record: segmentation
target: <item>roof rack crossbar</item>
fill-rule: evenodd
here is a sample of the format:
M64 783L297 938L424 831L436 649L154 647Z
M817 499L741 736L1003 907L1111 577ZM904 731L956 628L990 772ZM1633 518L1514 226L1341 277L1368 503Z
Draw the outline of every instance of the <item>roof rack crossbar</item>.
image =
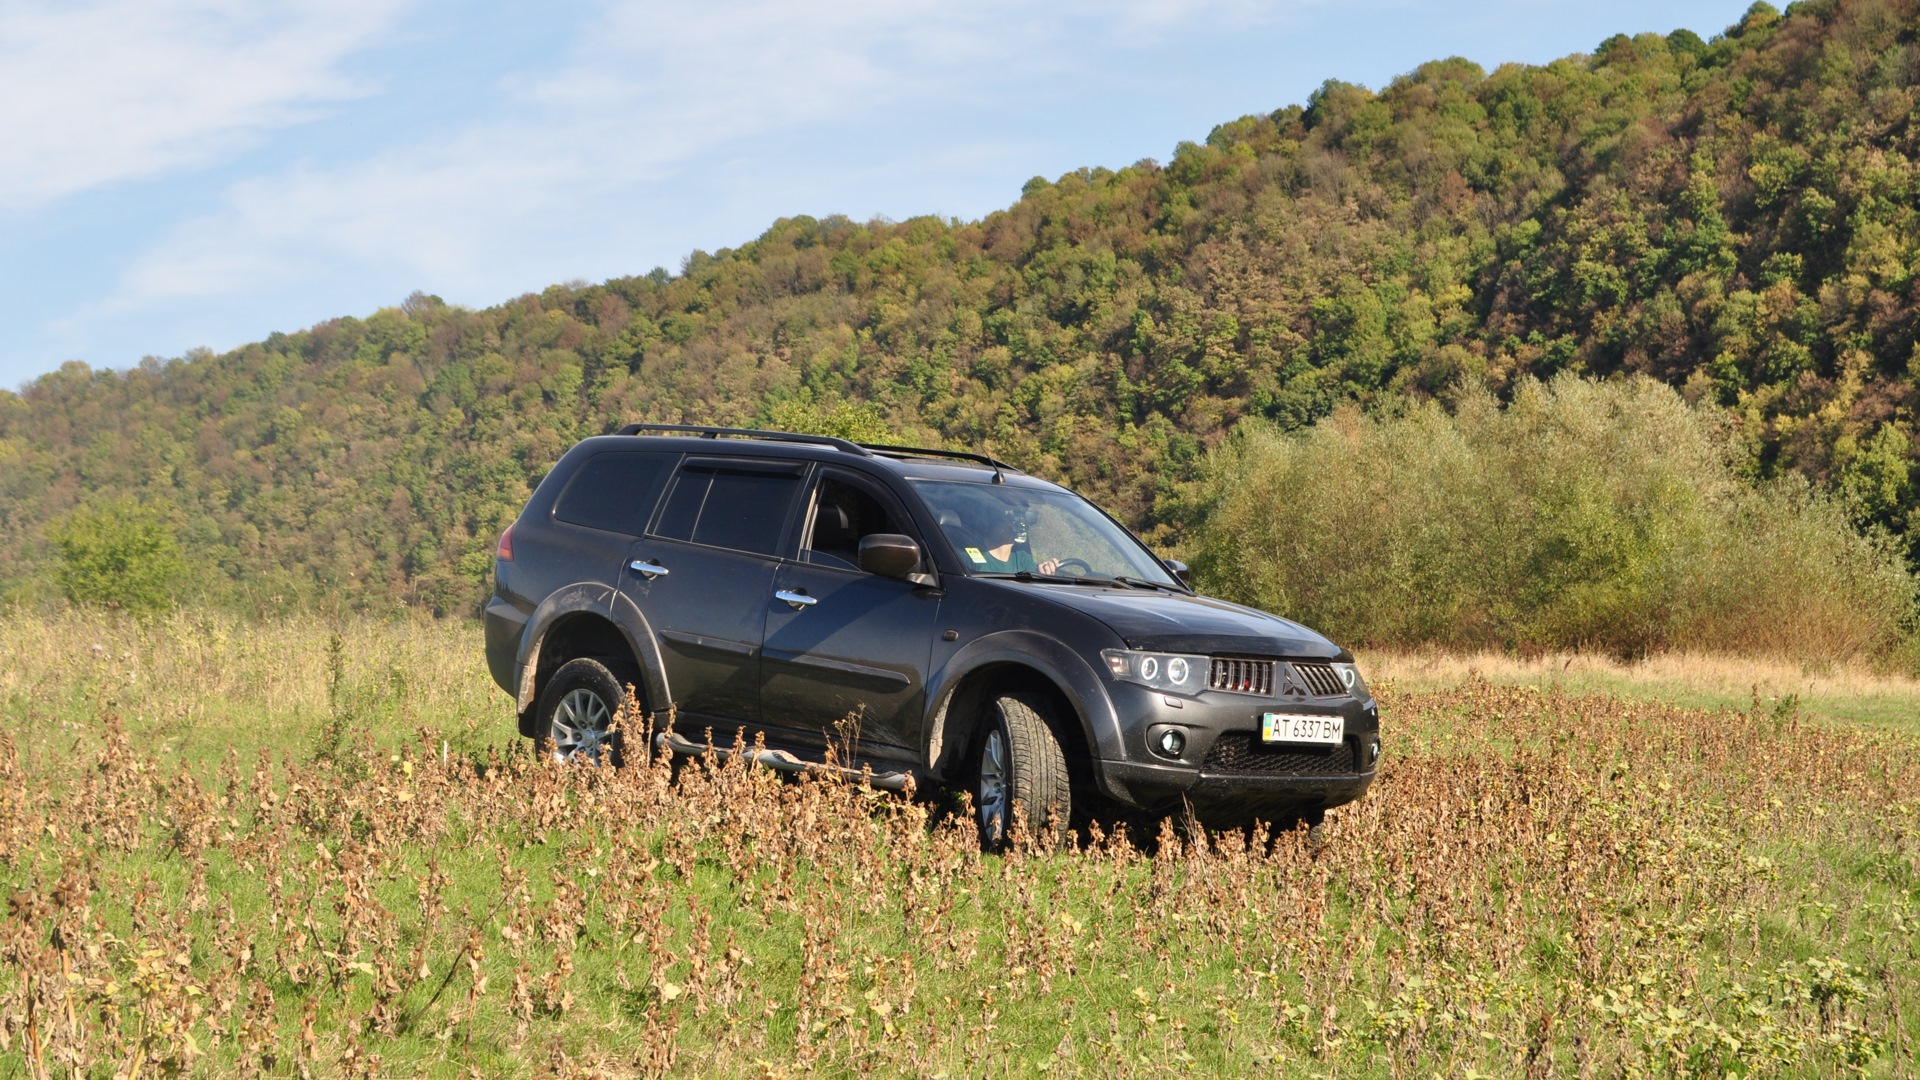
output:
M967 460L990 466L994 471L994 483L1005 483L1002 470L1016 470L1013 466L986 455L963 451L866 443L861 443L862 448L889 455L919 455Z
M633 423L616 430L615 435L634 435L652 432L689 435L712 439L722 436L739 437L829 446L842 451L866 457L874 456L868 448L844 439L828 436L812 435L754 429L703 426L698 425Z

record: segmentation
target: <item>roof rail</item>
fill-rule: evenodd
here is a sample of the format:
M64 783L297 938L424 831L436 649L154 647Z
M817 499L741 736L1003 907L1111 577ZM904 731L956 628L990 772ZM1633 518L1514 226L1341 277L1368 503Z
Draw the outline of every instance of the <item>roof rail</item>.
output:
M994 469L994 483L1005 483L1003 470L1019 471L1013 466L986 455L962 451L866 443L858 444L867 450L881 453L885 456L925 456L951 458L971 461L987 465Z
M874 456L869 449L847 440L834 437L764 430L690 425L633 423L618 429L615 435L633 435L651 432L696 436L702 438L715 439L721 436L738 437L829 446L842 451L865 457Z

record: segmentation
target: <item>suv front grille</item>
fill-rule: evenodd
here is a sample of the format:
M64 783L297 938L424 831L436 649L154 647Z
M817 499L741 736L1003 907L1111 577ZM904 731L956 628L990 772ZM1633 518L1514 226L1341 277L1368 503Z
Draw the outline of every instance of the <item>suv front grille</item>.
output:
M1329 663L1295 661L1292 664L1297 680L1305 690L1317 697L1338 696L1343 694L1347 691L1342 681Z
M1269 746L1260 742L1256 732L1223 732L1210 748L1201 767L1203 773L1275 776L1345 776L1357 773L1351 742L1346 741L1326 747Z
M1274 689L1275 661L1216 657L1211 659L1208 685L1210 689L1259 696L1272 696Z

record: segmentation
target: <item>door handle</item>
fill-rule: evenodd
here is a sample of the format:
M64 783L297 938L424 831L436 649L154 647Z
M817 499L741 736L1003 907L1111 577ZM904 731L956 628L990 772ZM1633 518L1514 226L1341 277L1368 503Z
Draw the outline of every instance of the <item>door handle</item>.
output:
M629 569L638 573L649 580L659 577L665 576L669 573L668 569L655 562L639 560L635 559L629 563Z
M796 611L818 604L818 599L807 595L803 592L797 592L785 590L779 590L774 594L775 598L788 604Z

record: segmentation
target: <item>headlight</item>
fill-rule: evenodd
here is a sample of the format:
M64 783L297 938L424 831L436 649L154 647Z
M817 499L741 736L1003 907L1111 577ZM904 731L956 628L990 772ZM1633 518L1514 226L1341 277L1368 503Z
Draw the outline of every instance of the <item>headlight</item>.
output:
M1160 690L1195 695L1204 688L1207 657L1110 649L1101 654L1114 678L1139 684Z
M1347 691L1357 698L1364 700L1369 695L1366 686L1360 675L1356 663L1332 663L1332 667L1341 680Z

